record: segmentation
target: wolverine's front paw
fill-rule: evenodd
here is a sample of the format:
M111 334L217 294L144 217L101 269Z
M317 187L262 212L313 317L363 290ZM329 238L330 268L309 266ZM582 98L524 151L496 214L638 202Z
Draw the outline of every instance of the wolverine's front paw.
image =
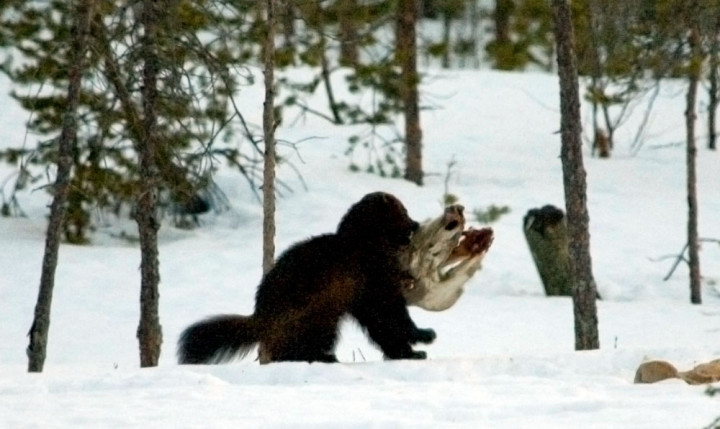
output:
M427 353L424 351L415 351L407 345L400 350L386 351L385 354L385 359L390 360L398 360L402 359L417 360L423 360L427 358Z
M436 332L432 329L424 329L416 328L412 335L411 342L412 344L419 343L430 344L435 340L437 336Z
M415 351L411 350L407 352L392 356L385 355L386 359L395 360L423 360L427 359L427 353L424 351Z
M427 359L427 353L424 351L413 351L407 356L403 358L405 359L418 360L423 360Z

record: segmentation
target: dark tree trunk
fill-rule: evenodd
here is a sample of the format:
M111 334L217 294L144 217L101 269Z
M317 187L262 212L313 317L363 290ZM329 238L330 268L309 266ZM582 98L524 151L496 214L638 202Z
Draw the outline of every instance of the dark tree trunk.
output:
M689 79L686 100L686 144L687 148L686 155L687 179L688 221L688 258L690 274L690 294L691 304L702 304L699 253L698 217L698 204L696 184L696 160L697 150L695 138L696 102L698 86L702 65L701 41L699 25L697 19L693 19L690 31L689 44L691 51L691 57L688 77ZM693 10L698 10L696 6Z
M596 128L594 137L593 146L593 153L597 153L600 158L610 158L611 154L611 147L610 139L608 135L604 130L600 128Z
M141 47L144 63L142 80L143 138L138 144L140 152L141 188L137 202L136 219L138 226L141 251L141 268L140 320L137 332L139 342L141 367L157 366L161 350L162 332L159 320L159 259L157 243L157 235L160 225L157 215L158 184L160 177L156 154L160 152L161 141L158 135L157 125L158 79L159 66L158 49L159 22L163 14L167 13L162 2L151 0L144 0L140 18L144 33Z
M443 14L443 31L442 42L445 47L442 54L441 62L442 68L449 69L450 67L451 38L452 15L449 11L445 10Z
M422 154L422 133L420 125L419 98L418 88L419 84L419 75L417 71L417 59L416 26L418 18L418 5L416 0L399 0L397 13L396 42L396 57L401 69L401 96L404 108L406 161L405 179L420 185L423 183Z
M599 345L598 323L596 301L597 294L590 256L589 219L586 202L586 174L583 163L581 133L580 104L576 64L573 42L573 31L570 10L567 0L551 0L554 14L558 69L560 85L561 135L561 157L563 173L569 244L568 249L572 287L575 325L575 350L598 349Z
M469 14L470 18L470 36L469 38L473 45L471 57L472 63L469 67L480 68L480 57L478 48L481 44L480 38L483 31L482 29L483 21L481 17L483 13L483 7L473 0L469 5L470 10ZM464 61L463 66L464 68Z
M274 82L275 34L274 30L275 16L273 0L267 0L266 5L267 11L266 24L267 32L265 42L265 68L264 72L265 96L263 107L263 124L265 151L264 158L263 203L263 272L268 273L274 264L275 243L274 245L275 231L275 169L276 161L274 131L275 126L274 111Z
M607 86L603 81L603 74L601 56L600 50L602 49L599 40L600 34L600 30L598 22L601 12L597 10L597 3L591 3L588 12L589 14L588 19L590 23L589 33L590 39L589 54L591 63L592 89L594 96L592 96L594 137L592 154L598 153L598 157L609 159L613 143L614 127L609 114L609 105L605 102L601 101L607 90ZM606 132L598 125L597 114L598 116L598 107L602 111Z
M282 27L283 41L283 49L292 49L295 43L295 34L296 32L295 27L296 11L293 2L281 0L277 0L278 3L283 6L278 11L276 20L279 20Z
M717 143L717 134L716 117L718 106L718 64L711 66L711 71L709 77L709 86L708 93L709 91L708 114L708 150L716 150Z
M720 62L720 28L716 27L711 35L709 58L710 69L708 78L709 86L708 93L709 97L708 106L708 149L712 150L716 150L717 133L716 118L719 102L718 96L720 91L719 82L720 78L719 74Z
M608 154L606 157L610 157L610 152L614 147L614 135L615 127L610 117L609 111L609 107L607 104L603 104L602 107L605 124L607 131L606 136L607 140Z
M347 66L355 66L359 64L357 18L358 4L357 0L338 0L338 15L340 38L340 64Z
M88 45L93 0L81 0L78 5L74 16L76 20L73 30L73 37L70 51L71 67L68 73L69 81L63 127L58 141L57 168L55 183L53 189L54 194L47 231L38 298L35 308L33 323L29 332L29 342L27 353L29 361L28 372L42 372L46 356L51 309L62 226L65 214L72 164L72 145L76 138L77 128L76 118L82 80L82 75L85 64L84 60Z
M494 63L492 67L502 70L511 70L517 68L516 55L514 52L513 42L511 38L511 19L513 15L515 7L514 0L496 0L493 15L495 40L488 47Z
M330 67L327 58L326 49L326 45L324 41L325 35L323 34L319 34L322 39L321 45L322 53L320 54L321 60L321 75L328 101L329 108L332 114L332 123L339 125L343 124L343 120L340 111L340 107L336 101L330 74Z
M510 20L514 7L514 0L496 0L493 15L495 36L495 40L499 47L511 43L510 34Z

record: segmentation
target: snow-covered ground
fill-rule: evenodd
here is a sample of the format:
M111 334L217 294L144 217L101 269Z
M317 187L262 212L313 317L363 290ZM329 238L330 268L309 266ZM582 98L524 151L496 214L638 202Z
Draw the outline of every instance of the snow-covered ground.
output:
M575 353L571 299L545 297L522 233L522 219L527 210L551 203L563 208L557 80L552 74L433 71L422 88L424 104L435 108L422 112L426 186L349 171L345 154L348 130L333 127L319 119L286 120L277 137L297 144L296 148L280 147L302 175L307 190L290 168L280 168L280 176L293 190L278 201L278 250L311 235L333 231L343 212L368 191L384 190L396 194L418 221L441 213L448 163L455 161L447 186L471 212L493 204L511 208L493 227L497 236L482 269L469 283L469 289L454 308L438 314L412 309L417 325L436 329L439 338L427 349L429 360L386 362L351 321L344 324L338 355L341 365L286 363L260 366L251 358L219 366L177 366L174 356L176 339L183 328L204 316L220 313L250 313L261 272L261 210L242 178L228 170L217 177L233 208L202 217L203 227L189 232L165 225L161 231L161 321L165 339L159 368L140 369L135 333L139 315L139 250L126 240L114 238L121 231L134 236L134 224L125 220L119 226L100 223L91 246L62 245L54 296L47 362L43 374L27 374L25 349L38 287L49 195L43 190L23 192L19 198L28 218L0 218L0 428L254 427L319 427L618 428L704 428L720 415L720 398L704 395L705 388L674 380L651 385L633 385L634 370L646 358L668 359L682 370L720 356L720 247L714 244L703 245L704 305L690 305L687 268L683 263L668 281L663 280L684 242L686 228L685 165L682 84L672 82L660 93L642 149L634 155L629 147L644 110L640 107L618 134L612 160L586 157L593 269L603 300L598 303L601 350ZM720 239L720 154L700 149L697 162L701 237ZM3 79L0 146L20 145L27 117L6 94L8 83ZM260 125L262 87L244 90L244 106L257 106L245 119ZM7 196L10 167L0 166L0 181Z

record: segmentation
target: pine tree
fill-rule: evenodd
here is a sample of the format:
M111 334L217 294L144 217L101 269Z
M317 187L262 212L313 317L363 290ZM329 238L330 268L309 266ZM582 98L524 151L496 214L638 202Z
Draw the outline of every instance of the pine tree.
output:
M264 51L265 59L264 81L265 87L265 99L263 105L263 124L265 151L264 156L263 203L263 272L266 273L270 271L274 264L275 247L274 243L275 233L275 171L276 167L274 101L275 81L274 74L275 52L275 13L274 0L266 0L266 42Z
M701 77L703 58L701 43L701 29L699 20L700 10L699 0L692 0L688 6L688 24L689 28L688 43L690 50L689 64L687 69L688 85L686 96L686 161L688 214L687 235L690 294L691 304L702 304L699 251L698 208L696 160L697 154L697 144L695 140L696 102L699 82Z
M69 62L72 66L68 73L68 86L66 98L66 110L63 115L63 122L60 135L56 142L57 154L56 162L57 166L56 180L52 190L54 194L47 231L38 298L35 309L33 323L29 333L30 343L27 348L29 361L28 368L29 372L42 372L47 354L47 348L53 291L55 282L55 273L57 265L62 224L65 214L72 165L71 148L77 133L77 119L80 90L90 30L90 25L95 5L95 0L76 0L69 10L73 12L73 25L70 38L71 46L67 53Z
M234 98L244 82L252 81L253 76L242 66L254 48L245 41L254 28L246 19L247 9L233 8L234 2L218 2L175 0L165 3L175 19L170 27L162 30L158 42L158 60L163 66L161 92L157 109L159 130L167 139L168 145L157 156L160 179L159 206L182 208L190 204L198 195L209 191L218 160L223 160L238 169L246 178L254 192L261 177L260 138L249 129ZM127 214L133 210L141 180L136 149L130 142L138 138L128 106L140 104L142 87L137 71L143 66L134 41L138 39L136 19L142 7L136 2L133 7L116 7L109 3L100 3L89 41L85 83L80 90L77 138L72 143L73 170L68 198L68 214L64 223L65 239L72 242L85 242L92 224L91 211L99 209L118 214ZM66 85L69 66L64 52L69 45L68 36L67 2L16 2L5 6L7 12L0 16L1 41L8 46L2 69L15 83L13 95L25 109L33 113L28 127L37 135L51 136L60 130L65 103L60 91ZM40 141L35 148L13 149L0 152L0 158L15 163L20 158L27 160L40 173L54 157L54 148L50 141ZM117 92L121 86L126 93Z
M569 247L568 252L570 263L570 279L572 284L575 327L575 350L599 349L598 321L596 303L597 292L591 264L589 236L589 217L587 209L587 195L586 174L583 163L582 150L580 106L577 72L573 44L573 30L569 5L567 0L552 0L555 22L555 31L558 55L557 59L560 84L561 132L561 156L564 184Z
M417 41L416 28L418 20L418 3L414 0L400 0L398 4L396 30L396 60L401 68L400 81L400 94L402 101L405 124L405 179L420 185L423 185L422 151L422 134L420 122L419 87L420 80L417 68Z
M409 179L415 182L421 181L422 172L419 118L419 104L411 100L419 87L420 75L409 71L411 64L417 57L417 45L399 50L385 44L379 29L397 27L401 14L414 20L412 32L417 24L417 2L402 1L356 2L352 0L339 0L328 2L291 2L300 18L294 50L283 49L282 55L294 60L278 60L278 66L304 64L317 71L311 78L297 82L286 78L278 79L279 93L284 94L280 105L300 108L303 113L317 115L334 125L365 125L362 131L350 137L346 153L350 158L350 169L366 171L385 177L402 177L409 170ZM310 105L306 100L312 95L324 92L327 99L328 109ZM332 78L338 74L344 74L344 84L350 95L341 99L336 96L337 79ZM408 114L409 121L405 125L411 127L403 132L394 129L396 118ZM367 99L368 92L372 94L370 106L360 104L360 97ZM350 15L346 9L355 6ZM405 42L411 41L411 37L404 37ZM409 26L402 29L407 34Z
M160 179L160 161L156 155L167 153L165 137L161 135L158 125L159 83L161 68L159 52L160 34L164 26L160 23L169 18L173 18L173 10L168 3L173 1L143 0L138 19L142 29L142 36L139 47L143 63L142 74L142 116L138 118L141 122L139 139L135 143L138 149L140 158L140 186L135 217L138 226L141 254L140 320L137 332L139 343L141 368L157 366L160 355L162 340L162 331L159 319L159 256L157 236L160 225L157 215L157 204Z

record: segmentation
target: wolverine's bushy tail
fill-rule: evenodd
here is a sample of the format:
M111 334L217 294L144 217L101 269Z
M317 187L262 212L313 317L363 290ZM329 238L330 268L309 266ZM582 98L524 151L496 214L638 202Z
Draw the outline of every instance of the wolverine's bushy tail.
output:
M258 341L256 325L252 316L230 315L218 315L198 322L190 326L183 331L178 342L177 356L180 364L209 364L218 363L245 356Z

